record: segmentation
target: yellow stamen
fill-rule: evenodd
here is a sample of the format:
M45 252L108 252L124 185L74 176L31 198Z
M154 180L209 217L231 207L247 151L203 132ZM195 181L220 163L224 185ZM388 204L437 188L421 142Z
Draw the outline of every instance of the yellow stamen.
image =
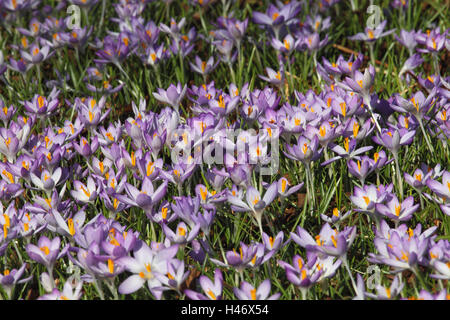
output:
M364 202L365 200L366 205L369 205L370 201L370 200L367 196L363 196Z
M256 289L252 289L251 291L250 289L251 299L252 300L256 300Z
M358 134L360 126L359 126L358 122L354 122L353 127L353 132L354 138L356 138Z
M41 96L39 96L38 99L38 104L39 108L43 108L44 104L44 98Z
M333 214L335 217L339 217L339 210L336 208L333 209Z
M186 234L186 229L185 229L182 227L178 227L178 234L181 236L185 236Z
M305 155L307 153L308 147L307 143L304 143L302 147L302 151Z
M350 138L346 137L344 142L344 146L347 153L349 152L349 139Z
M74 225L73 220L71 217L69 220L68 218L68 226L70 234L73 236L75 233L76 232L75 229Z
M165 207L161 209L161 215L163 219L166 219L167 217L168 209L169 208Z
M395 206L395 213L397 217L400 215L401 209L401 205L397 206Z
M44 246L39 249L43 252L44 252L45 255L48 255L50 252L48 247L46 246Z
M217 298L213 292L211 292L213 291L209 289L207 292L207 295L213 300L217 300Z
M114 262L110 259L108 259L108 268L110 273L113 274L114 272Z

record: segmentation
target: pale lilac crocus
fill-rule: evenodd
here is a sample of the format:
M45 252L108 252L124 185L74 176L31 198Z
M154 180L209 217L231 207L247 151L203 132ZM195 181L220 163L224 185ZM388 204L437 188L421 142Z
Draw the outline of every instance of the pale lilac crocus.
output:
M248 282L244 281L241 284L240 288L234 288L233 291L236 297L240 300L277 300L282 294L278 293L269 296L271 287L270 279L266 279L256 288Z

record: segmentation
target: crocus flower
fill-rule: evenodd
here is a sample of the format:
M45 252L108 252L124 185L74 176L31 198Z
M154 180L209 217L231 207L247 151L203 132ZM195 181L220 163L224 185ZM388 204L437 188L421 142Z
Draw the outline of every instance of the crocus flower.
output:
M291 187L288 181L284 176L277 181L278 194L282 200L297 192L298 190L302 188L304 184L303 182Z
M75 281L75 285L69 277L64 284L62 292L55 288L49 293L40 296L37 300L79 300L82 295L82 289L83 281Z
M414 138L415 132L414 130L409 131L406 129L394 130L396 129L387 129L383 128L380 133L372 137L372 140L376 143L383 146L389 150L397 158L401 146L411 144Z
M365 180L368 175L375 169L375 162L370 157L366 156L362 156L360 160L355 161L350 159L347 163L349 171L350 175L351 174L360 180L362 186L363 185L364 185Z
M246 202L234 196L229 196L228 200L233 206L235 210L243 211L247 212L251 212L257 223L260 229L261 234L263 233L261 221L264 209L270 205L277 195L277 183L272 183L267 189L262 199L260 192L252 186L248 186L246 193Z
M249 245L244 244L246 243L241 242L240 244L239 253L234 249L225 253L226 262L222 262L213 258L209 258L212 262L220 266L235 269L239 272L242 273L245 268L255 268L259 266L264 263L272 257L275 252L273 250L266 253L264 244L258 243L252 243Z
M375 205L375 209L378 213L391 219L398 223L401 221L406 221L410 220L415 212L419 208L419 204L414 205L414 197L410 196L400 203L396 195L393 195L390 199L386 204L378 203Z
M419 223L414 230L405 225L401 225L395 229L390 229L385 221L382 219L380 227L377 228L376 237L374 241L378 254L370 253L368 260L373 263L385 264L394 268L394 272L399 272L408 269L414 272L418 272L418 264L425 266L428 265L427 253L430 245L431 237L437 228L436 226L421 232L421 226Z
M50 47L48 46L44 46L41 48L36 44L31 44L29 52L23 50L21 51L21 55L25 62L26 62L33 65L37 65L51 57L54 53L54 51L50 53Z
M343 214L336 208L334 208L332 212L331 218L323 214L321 214L321 218L326 222L331 224L335 224L337 225L346 218L348 217L351 212L351 210L350 210Z
M429 292L424 289L421 290L417 298L415 297L407 298L410 300L448 300L448 296L447 291L445 288L435 293L434 294Z
M282 295L279 293L269 296L271 287L270 280L266 279L256 288L248 282L244 281L241 284L240 288L234 288L233 291L237 299L242 300L276 300Z
M60 179L62 174L62 168L58 168L52 173L46 170L43 170L40 177L36 176L33 172L30 172L30 176L31 180L34 184L36 187L49 193L50 192L54 189L56 185L60 183Z
M259 75L260 78L274 85L282 87L281 86L283 83L284 85L284 70L282 69L278 71L276 71L271 68L267 67L266 69L267 77L265 76Z
M172 242L170 243L184 245L190 242L197 236L200 229L200 224L196 224L194 228L188 232L188 228L184 222L180 222L177 226L176 228L176 232L174 232L165 224L162 226L165 236Z
M298 225L296 234L291 232L291 237L296 243L310 251L314 251L320 253L325 256L333 256L340 257L345 256L349 248L352 244L356 236L356 227L347 227L341 231L333 230L328 223L325 223L321 229L320 233L314 238L304 229L299 226Z
M416 68L421 65L424 61L420 54L414 54L414 55L407 59L401 69L400 68L399 77L400 77L407 72L414 70Z
M190 64L192 70L200 74L204 77L213 71L218 64L218 62L214 63L214 57L212 56L206 61L201 60L200 57L196 56L195 59L195 64L191 63Z
M3 271L3 274L0 273L0 285L5 292L6 294L6 299L12 299L13 297L15 285L25 283L31 280L32 276L25 278L21 279L27 265L25 262L19 269L15 269L9 270L7 269Z
M311 260L310 259L306 265L303 258L298 255L294 255L292 259L292 264L282 261L278 261L278 264L284 268L288 281L300 288L302 294L302 298L306 299L307 290L317 282L321 276L323 271L316 267L315 263L317 256Z
M268 252L272 251L276 252L281 248L283 244L284 234L281 230L275 237L275 238L269 236L265 233L263 232L262 236L262 240L265 247L266 252Z
M309 139L304 136L299 136L297 140L297 144L292 146L286 143L286 152L283 152L287 157L293 160L297 160L302 162L305 166L309 168L312 161L315 161L320 158L322 153L323 149L319 149L319 141L317 136L315 136L311 139Z
M161 282L155 275L156 272L166 276L168 271L167 266L168 262L174 258L178 250L178 246L177 245L162 249L158 251L152 250L146 243L142 243L141 247L134 251L134 257L128 256L117 259L116 262L123 265L125 268L134 274L121 283L118 289L121 294L130 294L138 290L146 283L149 289L156 298L160 299L162 295Z
M171 289L181 293L180 289L183 284L186 280L190 273L190 271L185 271L185 262L177 259L173 259L172 261L168 262L167 275L158 274L160 273L155 274L160 280L163 285Z
M41 236L38 241L37 245L31 244L31 243L26 246L26 250L29 257L33 260L46 266L46 267L51 278L52 278L53 270L54 265L57 260L66 255L70 245L66 245L61 251L60 246L61 241L59 237L56 237L51 240L45 236Z
M428 179L426 183L429 188L438 196L443 199L446 202L450 201L450 172L445 170L442 176L442 183L432 179Z
M117 194L114 196L122 202L131 206L136 206L141 208L150 214L152 208L154 204L159 202L163 198L167 191L167 186L168 182L164 181L155 191L152 181L146 177L145 177L142 184L141 190L139 190L131 184L126 183L125 188L128 196Z
M350 40L359 40L364 41L373 42L382 37L386 36L395 32L395 28L385 32L383 32L385 27L387 23L387 20L383 20L375 29L367 28L369 27L366 28L364 33L359 33L353 36L349 37Z
M415 48L417 46L417 42L415 38L416 34L415 30L409 31L409 32L403 29L402 28L399 35L394 35L395 39L401 44L408 49L410 56L412 56Z
M425 46L425 48L420 48L416 51L427 53L435 53L443 49L446 41L447 32L441 33L439 27L437 28L430 31L432 32L424 33L420 32L416 33L416 41L420 44Z
M92 177L88 177L87 183L86 185L81 182L77 180L74 181L74 190L71 190L71 194L73 198L81 202L86 203L93 203L93 202L97 197L99 190L93 178Z
M196 300L222 300L223 280L223 276L221 270L217 267L214 272L214 283L208 277L203 275L199 277L199 282L202 289L206 296L204 295L189 289L186 289L184 292L189 299Z
M171 84L166 91L160 88L158 88L158 92L154 92L153 95L158 101L169 104L170 105L178 112L180 104L186 92L187 87L186 85L182 88L180 83L176 86L172 84Z
M370 298L380 300L388 300L395 299L401 292L404 286L404 282L403 284L397 275L392 282L390 287L387 288L379 284L377 284L375 288L376 290L376 294L374 294L366 292L365 295Z

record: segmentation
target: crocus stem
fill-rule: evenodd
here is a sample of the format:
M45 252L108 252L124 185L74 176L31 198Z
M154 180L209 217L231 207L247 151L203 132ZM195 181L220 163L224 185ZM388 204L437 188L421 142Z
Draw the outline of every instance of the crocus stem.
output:
M367 99L367 104L369 108L370 113L373 120L379 133L381 133L381 128L379 124L374 115L373 110L373 109L370 102L370 98Z
M437 52L435 52L432 54L434 70L435 74L437 74L440 78L440 72L439 59L437 55Z
M429 149L431 153L434 153L434 149L431 143L423 125L423 122L421 118L419 118L419 124L422 132L424 136L424 138Z
M155 75L156 73L157 82L159 87L162 88L162 85L160 76L159 65L154 65L153 68L154 66Z
M105 300L103 291L101 287L96 279L94 279L93 283L99 295L101 300Z
M420 203L420 207L422 211L424 208L424 206L423 197L421 193L419 196Z
M414 274L419 281L423 289L427 290L427 285L422 276L420 271L419 271L417 267L415 268L412 269L412 270Z
M237 85L236 80L235 72L234 71L231 61L228 64L229 66L232 79L233 83Z
M114 300L119 300L119 299L116 286L114 284L114 280L112 279L106 279L104 282L110 291L113 296Z
M396 154L394 154L394 160L396 168L396 170L397 182L400 195L400 199L403 200L403 186L402 179L400 171L399 163L398 159L398 155Z
M374 49L374 42L369 42L369 50L371 62L371 63L374 67L376 64L375 65Z
M102 0L101 17L98 30L97 35L98 36L99 36L104 22L104 18L106 5L106 0Z
M17 246L17 244L15 240L13 241L12 241L16 252L19 259L21 265L23 264L23 260L19 250Z
M357 287L353 277L350 269L348 263L346 255L345 254L342 258L341 256L341 260L347 271L350 277L353 288L355 290L355 294L357 294Z
M313 55L313 59L314 65L318 79L318 83L320 87L321 85L321 77L319 72L318 71L317 64L318 66L317 61L317 51L314 51Z

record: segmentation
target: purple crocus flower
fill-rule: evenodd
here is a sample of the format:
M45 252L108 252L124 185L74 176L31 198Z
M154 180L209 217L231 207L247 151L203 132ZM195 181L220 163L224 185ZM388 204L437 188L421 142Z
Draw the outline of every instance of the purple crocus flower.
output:
M265 76L259 75L260 78L274 85L279 86L281 87L285 80L284 79L284 72L283 68L278 71L276 71L271 68L267 67L266 69L267 77Z
M331 218L323 214L321 214L321 218L326 222L331 224L338 225L346 218L350 215L351 211L352 210L347 211L346 213L342 214L338 208L334 208L332 212Z
M162 226L164 233L166 236L171 242L171 243L176 244L185 245L190 242L198 235L200 228L200 224L196 224L192 230L188 231L188 229L185 223L183 222L179 222L176 228L176 232L174 232L165 224Z
M262 236L263 233L261 219L265 208L269 206L276 197L278 192L277 191L277 183L273 182L267 189L263 198L259 191L252 186L248 186L246 193L246 202L237 197L232 195L228 197L228 201L233 205L233 209L239 211L251 212L257 223L259 227Z
M170 105L178 112L180 104L186 92L187 86L181 87L180 83L179 82L176 86L172 84L169 86L167 90L164 90L160 88L158 88L158 92L154 92L153 95L158 101L169 104Z
M428 266L429 262L426 256L430 245L431 237L437 228L436 226L427 230L422 233L420 224L418 224L414 230L404 225L402 225L395 229L390 229L383 219L380 226L377 230L374 242L376 248L379 254L369 253L368 261L374 263L385 264L394 268L394 272L399 272L408 269L414 272L418 272L418 265Z
M399 77L408 72L413 70L422 64L424 61L420 54L419 55L418 53L411 56L405 62L401 69L400 68Z
M202 289L206 296L204 295L189 289L186 289L184 292L189 299L196 300L222 300L223 280L223 276L221 270L217 267L214 272L214 283L208 277L203 275L199 277L199 282Z
M431 30L431 32L424 33L420 32L416 33L416 41L420 44L425 46L426 48L422 49L422 48L417 49L417 51L427 53L436 53L444 48L447 35L447 31L443 33L440 32L440 28L438 27L435 29Z
M362 156L360 160L355 161L350 159L347 163L349 171L350 175L351 174L360 180L362 186L363 185L364 185L365 180L368 175L376 168L374 160L367 156Z
M429 172L425 172L421 169L419 168L414 171L414 172L412 176L405 172L404 175L405 182L409 184L412 187L421 193L424 187L426 187L429 179L432 178L433 174L433 170L427 171Z
M64 284L62 292L55 288L49 293L40 296L37 300L79 300L82 295L82 289L83 281L74 281L75 283L69 277Z
M365 292L365 295L370 298L380 300L388 300L395 299L401 292L404 286L404 283L402 283L398 275L397 275L392 282L390 287L387 288L379 284L377 284L375 288L376 290L376 294Z
M344 257L352 244L356 236L356 227L347 227L341 231L333 230L328 223L325 223L321 229L320 233L314 239L306 230L298 226L296 233L291 233L291 237L296 243L310 251L314 251L325 256L329 256Z
M445 170L442 176L442 183L432 179L428 179L426 183L429 188L439 197L445 201L443 202L449 202L450 200L450 172Z
M278 194L282 200L297 192L298 190L302 188L304 184L303 182L296 185L290 187L289 181L284 177L283 177L278 180L277 184Z
M410 31L409 32L403 29L402 28L399 35L394 35L395 39L401 44L408 49L410 57L411 55L412 57L415 47L417 46L417 42L415 38L416 37L416 33L414 30Z
M206 75L207 75L213 71L218 64L218 60L215 64L214 62L214 57L212 56L206 61L201 60L200 57L196 56L195 59L195 64L191 63L190 64L192 70L202 75L205 80Z
M407 197L404 201L400 203L396 195L392 195L386 204L380 203L375 204L375 210L380 214L394 220L397 224L401 221L406 221L410 220L415 212L419 208L419 204L414 205L414 196Z
M271 258L275 252L271 251L265 254L265 248L264 244L258 243L251 243L248 247L245 243L241 242L238 254L235 249L225 252L226 261L222 262L213 258L209 258L212 262L220 266L235 269L239 272L242 273L245 268L255 268L261 265Z
M380 133L372 137L372 140L376 143L383 146L392 152L395 158L398 156L398 152L401 146L411 144L413 140L415 134L414 130L409 131L406 129L394 130L396 129L387 129L383 128Z
M52 279L53 269L55 262L62 257L65 256L69 248L69 245L66 245L61 251L60 247L61 241L59 237L56 237L51 240L45 236L41 236L38 241L37 245L31 244L31 243L26 246L26 250L29 257L33 260L46 266L48 272L51 279Z
M307 290L317 282L320 278L322 274L323 270L317 268L316 264L317 256L315 256L311 259L305 264L303 258L298 255L294 255L292 259L292 264L282 261L278 261L278 264L284 268L288 281L290 282L301 290L303 300L306 300Z
M256 288L248 282L244 281L241 284L240 288L234 288L233 291L237 299L242 300L276 300L282 295L279 293L269 296L271 287L270 279L266 279Z
M162 284L167 287L171 289L176 291L181 294L180 288L186 280L190 273L190 271L185 271L185 262L177 259L173 259L172 261L168 262L167 272L166 276L156 272L155 276L158 277Z
M363 33L359 33L353 36L349 37L350 40L357 40L364 41L373 42L382 37L386 36L395 32L395 28L385 32L383 32L385 27L387 23L387 20L383 20L375 29L367 28L369 27L365 28L365 32Z
M31 280L32 276L25 278L21 279L24 273L25 269L27 265L25 262L19 269L15 269L9 270L7 269L3 271L3 275L1 272L0 275L0 285L6 294L6 298L9 300L13 298L14 290L16 284L20 284L25 283Z
M36 44L31 44L29 52L23 50L21 51L21 55L24 61L30 64L35 65L39 64L44 61L51 57L55 52L50 52L50 47L48 46L44 46L41 48Z
M141 190L137 189L137 188L130 184L126 183L125 188L127 195L116 194L115 197L125 204L132 206L136 206L141 208L148 213L151 213L152 208L154 204L159 202L163 198L167 191L167 186L168 182L164 181L155 191L152 181L146 177L145 177L142 184Z
M323 149L319 149L319 141L317 136L315 136L311 139L309 139L304 136L299 136L297 140L297 144L292 146L286 143L286 152L282 151L287 157L293 160L297 160L302 162L309 169L311 161L315 161L320 158L322 153Z

